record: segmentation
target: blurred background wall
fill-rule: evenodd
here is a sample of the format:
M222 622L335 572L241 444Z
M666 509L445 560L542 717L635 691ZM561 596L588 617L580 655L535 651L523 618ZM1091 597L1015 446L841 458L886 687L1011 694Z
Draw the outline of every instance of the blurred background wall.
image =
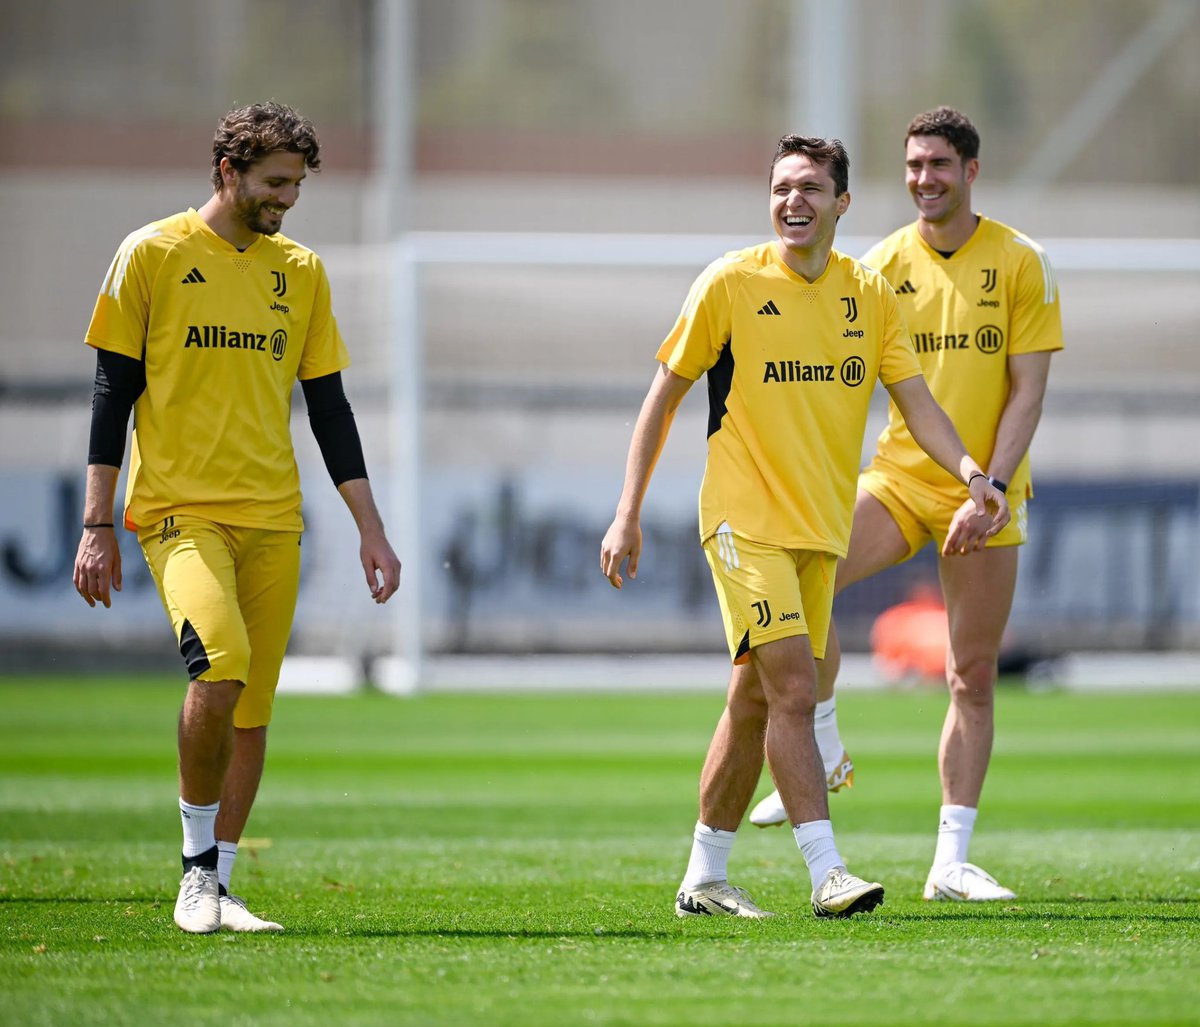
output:
M903 183L903 130L914 113L945 102L969 112L984 138L975 206L1044 242L1058 267L1067 346L1055 360L1033 462L1038 489L1013 622L1013 646L1040 655L1092 647L1200 648L1200 256L1200 5L1194 0L318 0L28 0L0 0L0 488L0 641L36 661L106 645L131 655L164 653L163 619L132 539L124 544L129 586L112 611L91 613L71 590L94 360L81 341L100 281L120 240L137 226L206 200L212 129L227 108L270 97L295 105L318 125L324 158L284 230L324 255L355 364L347 376L377 487L390 495L398 551L416 573L399 614L363 603L351 523L328 483L299 408L296 427L310 530L295 649L353 654L394 652L416 620L431 652L553 652L720 649L718 620L694 532L694 502L704 451L704 390L689 396L656 476L646 519L648 549L637 589L617 596L596 573L597 549L621 484L625 445L658 348L694 275L718 253L696 239L683 259L647 264L644 236L710 236L742 245L768 236L766 172L776 139L786 131L841 136L851 149L853 202L838 235L853 255L914 216ZM862 646L874 615L934 570L926 557L838 599L844 639ZM414 321L386 239L453 238L456 257L416 269ZM550 233L582 260L607 236L628 261L498 260L514 233ZM420 502L408 524L403 488L415 470L406 450L419 458ZM421 388L409 395L404 368L417 368ZM867 448L883 419L879 396Z

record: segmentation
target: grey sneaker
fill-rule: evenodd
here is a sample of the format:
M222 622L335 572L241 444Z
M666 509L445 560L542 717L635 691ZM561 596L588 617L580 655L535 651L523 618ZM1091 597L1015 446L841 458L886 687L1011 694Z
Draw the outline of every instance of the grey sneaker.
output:
M236 932L258 933L263 932L279 932L284 929L280 924L260 918L249 911L243 899L231 894L220 896L221 929Z
M217 869L194 867L183 876L174 912L174 921L185 932L202 934L215 932L221 928L221 910Z
M758 907L744 889L732 886L725 882L714 882L693 888L681 888L676 898L675 909L676 917L723 915L750 918L764 918L776 915Z
M849 873L845 867L835 867L830 870L825 879L813 893L811 898L813 911L817 917L848 917L857 913L871 911L884 901L884 887L878 883L867 882Z

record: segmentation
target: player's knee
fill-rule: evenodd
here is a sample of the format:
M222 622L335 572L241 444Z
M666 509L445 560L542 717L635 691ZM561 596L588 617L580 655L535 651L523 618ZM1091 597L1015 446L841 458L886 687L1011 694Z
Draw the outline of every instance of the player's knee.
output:
M952 662L948 676L948 684L954 701L970 705L985 706L992 706L996 676L996 663L994 658L977 658L958 663Z
M755 680L743 687L731 689L727 702L730 718L741 724L760 721L765 725L769 710L766 697L761 686Z
M784 678L766 690L766 699L770 716L791 719L805 719L812 721L815 715L816 695L816 682L807 676L797 675Z

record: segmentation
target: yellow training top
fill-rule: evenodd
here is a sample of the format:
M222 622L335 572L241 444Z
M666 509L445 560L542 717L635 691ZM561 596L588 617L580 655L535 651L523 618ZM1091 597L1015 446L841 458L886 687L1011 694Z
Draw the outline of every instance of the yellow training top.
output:
M895 295L882 276L834 250L823 274L810 284L781 261L775 241L731 253L711 264L694 282L679 318L656 356L673 372L695 381L707 370L710 403L708 459L700 495L700 534L706 540L725 521L736 533L765 544L845 555L850 532L856 481L872 388L877 378L889 385L922 373L900 318Z
M261 236L243 252L213 233L193 208L135 231L123 241L107 274L86 335L88 345L145 361L147 387L137 401L124 521L130 529L149 526L170 515L189 513L222 524L279 530L302 531L300 481L290 431L290 401L295 380L321 377L345 369L350 360L332 313L328 280L317 254L281 235Z
M1008 397L1010 385L1007 356L1063 348L1058 288L1045 251L1026 236L992 219L981 217L970 239L947 259L923 240L914 222L880 241L862 260L880 271L894 288L932 394L954 423L968 451L985 470L991 458L1000 417ZM963 500L961 483L927 456L912 437L895 406L890 403L888 427L881 433L873 466L902 477L905 486L956 505ZM1008 482L1011 497L1032 497L1028 453Z

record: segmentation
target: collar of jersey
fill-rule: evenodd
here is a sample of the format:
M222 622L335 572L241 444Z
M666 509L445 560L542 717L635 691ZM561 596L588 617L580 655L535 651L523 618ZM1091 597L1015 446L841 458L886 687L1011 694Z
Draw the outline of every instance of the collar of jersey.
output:
M255 239L245 250L240 250L215 232L211 228L198 213L196 209L188 208L187 214L193 225L207 237L214 246L234 254L251 255L262 245L266 237L260 234Z
M835 263L843 256L836 248L831 248L828 260L825 268L820 276L811 282L796 272L787 265L780 253L778 240L771 247L771 253L773 261L791 281L799 285L809 288L820 286L828 276Z
M944 257L941 252L933 248L920 233L917 221L912 222L912 229L919 243L927 252L931 256L944 263L948 263L973 247L991 221L987 216L976 212L977 222L975 229L964 244L952 253L949 258Z

